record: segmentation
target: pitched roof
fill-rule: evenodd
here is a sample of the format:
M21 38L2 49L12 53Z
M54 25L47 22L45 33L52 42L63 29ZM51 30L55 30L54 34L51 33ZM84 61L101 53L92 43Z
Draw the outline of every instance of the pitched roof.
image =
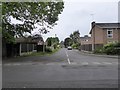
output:
M101 28L118 28L118 24L119 26L120 24L116 23L95 23L95 25L99 26Z
M120 23L97 23L93 22L92 21L93 25L91 29L89 34L91 34L92 30L94 27L95 26L97 26L101 28L120 28Z
M42 37L38 38L34 38L28 37L30 38L19 37L21 38L17 38L15 39L16 43L38 43L39 41L44 42Z

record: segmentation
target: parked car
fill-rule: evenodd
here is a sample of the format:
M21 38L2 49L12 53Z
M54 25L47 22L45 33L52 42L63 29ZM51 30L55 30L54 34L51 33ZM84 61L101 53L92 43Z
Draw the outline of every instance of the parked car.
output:
M70 46L67 47L68 50L72 50L72 47Z

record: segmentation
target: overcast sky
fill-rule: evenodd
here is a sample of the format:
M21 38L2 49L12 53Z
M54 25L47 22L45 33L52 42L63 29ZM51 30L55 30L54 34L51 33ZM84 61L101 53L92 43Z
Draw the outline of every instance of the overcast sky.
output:
M44 35L43 36L44 40L45 39L48 37L52 37L50 36L54 37L56 33L57 35L58 36L60 40L64 40L66 37L70 37L69 36L73 31L78 30L79 30L79 31L81 35L81 36L88 35L89 35L89 33L91 26L91 22L94 21L97 23L99 22L100 24L100 22L105 23L111 23L118 22L118 1L120 0L104 0L104 2L101 0L89 0L90 1L92 2L87 2L88 0L86 0L82 1L82 2L79 0L63 0L65 1L64 9L62 13L62 14L59 15L59 21L56 23L59 25L57 25L51 30L50 31L48 34Z
M64 40L67 36L68 38L70 34L77 30L79 30L80 34L80 36L89 35L89 32L91 28L91 22L94 21L97 23L117 23L118 21L118 4L119 0L63 0L64 2L64 7L63 11L59 16L59 20L57 21L57 25L53 27L53 28L49 33L42 35L45 41L48 37L55 37L55 33L56 34L58 38L59 36L60 41ZM39 33L35 29L33 33ZM13 22L17 22L15 21L13 20Z

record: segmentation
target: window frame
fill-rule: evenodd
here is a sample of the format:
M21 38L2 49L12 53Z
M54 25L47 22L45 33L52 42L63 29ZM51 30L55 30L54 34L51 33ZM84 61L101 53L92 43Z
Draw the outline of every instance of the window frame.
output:
M107 38L113 38L113 29L107 29L107 33ZM112 34L109 34L108 33L110 31L112 31ZM108 36L110 35L111 37Z

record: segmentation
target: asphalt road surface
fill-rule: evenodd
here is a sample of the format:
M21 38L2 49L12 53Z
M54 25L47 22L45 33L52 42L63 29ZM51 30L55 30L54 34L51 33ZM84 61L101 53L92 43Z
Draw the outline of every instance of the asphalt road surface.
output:
M76 50L68 50L64 48L52 55L46 56L36 56L24 57L16 58L8 60L7 61L3 60L2 73L3 71L3 78L2 82L3 84L3 88L117 88L118 86L118 59L116 58L109 58L100 56L100 57L97 56L84 54Z

